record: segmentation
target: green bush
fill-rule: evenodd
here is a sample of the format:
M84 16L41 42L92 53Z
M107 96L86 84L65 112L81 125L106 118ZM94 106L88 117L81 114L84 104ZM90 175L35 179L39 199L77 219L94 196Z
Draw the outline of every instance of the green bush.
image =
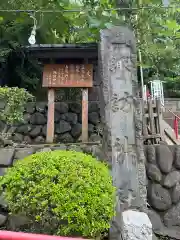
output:
M31 232L52 234L57 235L94 237L105 231L109 228L110 221L114 214L114 202L115 190L112 184L112 180L107 166L91 156L79 152L69 151L39 152L15 163L14 167L8 169L7 173L0 181L0 186L4 192L4 196L8 203L10 211L14 214L24 214L31 220L27 230Z

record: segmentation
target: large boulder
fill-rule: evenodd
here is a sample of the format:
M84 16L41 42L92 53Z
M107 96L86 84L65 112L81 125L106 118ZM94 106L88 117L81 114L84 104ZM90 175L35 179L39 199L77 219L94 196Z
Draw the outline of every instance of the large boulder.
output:
M71 124L76 124L78 120L78 117L76 113L69 112L67 113L61 114L60 119L64 120L70 123Z
M156 146L156 154L157 162L161 171L164 173L169 173L171 170L173 162L173 155L171 151L167 145L160 145Z
M40 135L42 128L42 126L38 125L39 126L35 126L29 134L30 136L34 138Z
M34 113L35 109L35 103L34 102L31 102L27 103L27 104L25 108L26 112L31 114Z
M180 172L176 171L173 171L171 172L167 175L166 176L164 179L163 185L168 188L171 188L176 185L176 182L177 184L180 180Z
M58 135L59 134L65 133L71 130L71 125L67 122L63 120L60 120L58 124L55 125L55 131Z
M147 175L149 179L156 182L160 182L162 180L162 176L161 172L158 167L154 164L148 164L146 167L146 169Z
M150 219L152 224L153 230L159 230L163 228L163 224L161 220L160 215L153 210L152 209L150 210L149 208L148 213L148 215Z
M69 106L70 110L73 112L79 114L77 113L81 113L82 109L82 107L80 103L70 103Z
M35 112L35 113L31 115L30 122L31 124L36 125L44 125L45 124L47 120L43 114L39 112Z
M92 113L89 113L88 119L89 117L89 122L95 125L99 123L100 121L99 113L95 112L90 112Z
M171 198L173 203L176 204L179 200L180 202L180 183L177 183L175 187L174 185L174 187L171 194Z
M175 159L174 163L176 168L179 169L180 169L180 146L177 145L175 149Z
M74 138L78 138L81 134L82 130L82 125L79 123L78 123L72 127L71 134Z
M170 194L168 190L164 188L159 184L151 184L153 185L149 186L148 193L148 198L152 207L160 211L164 211L169 209L172 203Z
M164 218L164 222L167 227L178 226L180 226L180 202L176 205L175 205L165 213Z
M148 162L151 163L156 164L156 151L154 146L152 145L147 145L146 147L145 145L145 150L146 150L145 154Z
M56 102L55 105L55 110L60 113L67 113L69 108L67 103L63 102Z

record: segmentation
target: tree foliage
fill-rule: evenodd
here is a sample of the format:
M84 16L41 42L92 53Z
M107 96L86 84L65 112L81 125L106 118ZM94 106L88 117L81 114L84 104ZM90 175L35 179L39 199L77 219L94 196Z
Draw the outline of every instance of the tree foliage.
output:
M170 1L170 8L162 8L162 4L161 0L122 0L83 0L79 1L59 0L43 0L39 1L31 0L8 1L2 0L0 4L0 9L26 9L39 10L35 14L38 23L37 36L37 43L72 43L95 42L99 41L99 35L100 29L111 27L113 25L126 25L133 29L136 35L138 48L142 51L142 64L144 71L145 80L148 81L155 75L162 80L168 83L168 87L179 84L179 45L180 29L179 25L180 19L180 8L174 6L175 4L180 6L180 1ZM30 13L6 13L1 13L0 22L0 32L1 36L0 49L0 55L1 77L12 79L12 73L15 79L9 84L26 87L31 90L36 89L39 81L40 76L38 64L31 60L20 47L28 44L28 40L33 24L32 18L30 18ZM40 11L47 10L59 10L59 13L43 13ZM127 8L125 9L116 9L118 8ZM80 11L72 11L74 9ZM105 9L113 9L108 11Z

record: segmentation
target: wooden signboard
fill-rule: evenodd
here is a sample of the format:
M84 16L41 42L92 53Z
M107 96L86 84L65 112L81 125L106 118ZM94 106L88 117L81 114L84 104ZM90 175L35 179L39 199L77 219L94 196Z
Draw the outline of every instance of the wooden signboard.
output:
M49 64L44 66L43 77L43 87L53 88L68 87L84 87L89 88L87 87L92 87L93 83L92 79L93 73L93 68L91 64L75 64L77 65L71 64L70 65L64 64Z
M52 143L54 139L54 112L55 108L54 104L55 98L55 88L70 87L77 87L82 88L82 141L87 143L88 139L88 88L93 86L93 66L90 64L69 64L71 65L63 64L49 64L44 66L43 77L43 82L42 86L48 88L48 110L47 129L47 133L46 140L48 143Z

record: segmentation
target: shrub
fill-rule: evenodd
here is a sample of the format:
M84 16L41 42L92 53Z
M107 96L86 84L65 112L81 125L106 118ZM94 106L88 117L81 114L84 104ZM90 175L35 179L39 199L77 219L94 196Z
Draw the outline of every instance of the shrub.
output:
M79 152L69 151L59 151L40 152L27 157L24 159L15 163L14 167L8 169L7 173L0 181L0 185L4 192L4 196L8 203L10 211L14 214L25 214L30 220L28 231L39 233L41 232L49 234L69 236L79 236L94 237L105 231L109 228L110 221L114 214L114 196L115 190L112 184L112 180L107 166L103 163L99 162L91 156Z

